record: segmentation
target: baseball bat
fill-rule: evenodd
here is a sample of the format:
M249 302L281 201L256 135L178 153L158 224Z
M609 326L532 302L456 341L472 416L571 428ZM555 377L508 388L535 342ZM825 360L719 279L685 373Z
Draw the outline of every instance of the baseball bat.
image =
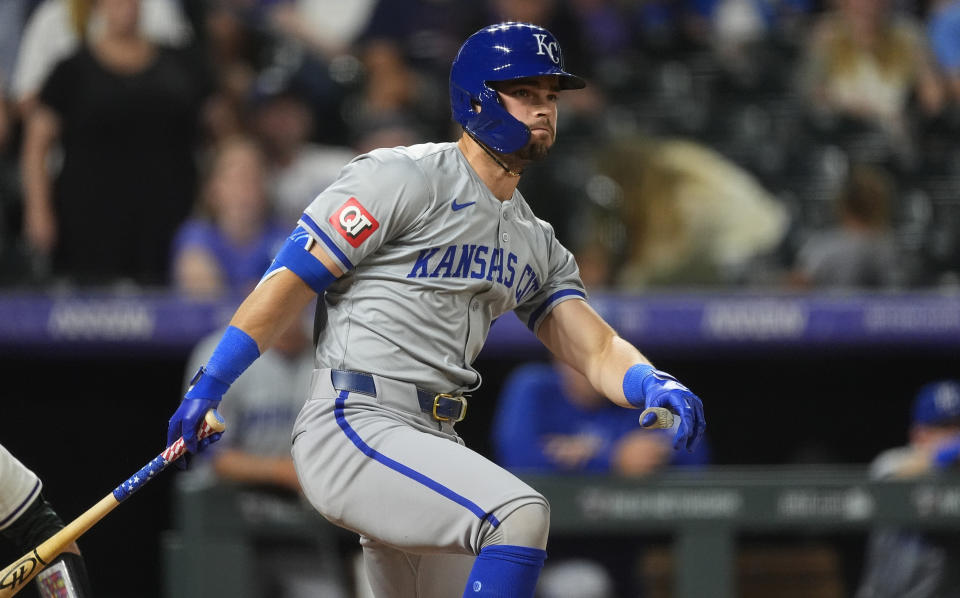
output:
M643 418L649 413L653 413L656 414L657 420L652 424L648 426L645 426L645 429L669 429L673 427L674 423L674 414L666 408L658 407L650 407L641 412L639 419L643 422ZM2 594L0 594L0 598L2 598Z
M0 598L9 598L15 595L45 567L71 544L122 502L170 464L182 456L186 450L182 436L146 465L85 512L72 521L61 530L10 565L0 571ZM198 434L201 439L225 429L223 421L217 412L211 409L207 412Z

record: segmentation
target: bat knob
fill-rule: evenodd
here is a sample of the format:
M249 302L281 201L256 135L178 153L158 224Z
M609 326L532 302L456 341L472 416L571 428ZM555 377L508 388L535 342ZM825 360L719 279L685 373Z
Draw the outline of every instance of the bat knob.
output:
M658 407L650 407L641 412L640 417L641 426L648 414L653 414L656 416L656 420L649 425L643 427L646 429L669 429L673 427L674 423L674 414L666 408Z
M204 420L207 426L211 429L211 433L217 433L225 431L225 422L222 416L214 409L209 409L205 415Z

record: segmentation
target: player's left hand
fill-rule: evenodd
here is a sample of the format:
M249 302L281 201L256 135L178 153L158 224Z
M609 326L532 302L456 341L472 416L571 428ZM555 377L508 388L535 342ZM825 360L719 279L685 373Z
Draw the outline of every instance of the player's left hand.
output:
M651 368L639 381L639 397L626 397L633 403L635 399L643 398L643 407L663 407L668 409L681 419L673 443L675 450L683 446L691 453L700 441L706 429L702 402L697 396L670 374ZM641 425L645 426L653 423L656 418L655 414L649 414L645 417L650 421L642 421Z

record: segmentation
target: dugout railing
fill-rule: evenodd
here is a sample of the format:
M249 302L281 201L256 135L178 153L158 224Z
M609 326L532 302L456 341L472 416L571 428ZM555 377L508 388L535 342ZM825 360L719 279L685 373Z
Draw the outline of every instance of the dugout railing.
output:
M671 537L672 595L678 598L733 598L739 595L735 571L738 536L743 533L806 533L865 532L882 524L948 532L960 531L960 476L931 477L911 481L881 482L870 480L864 467L717 467L695 472L670 472L639 479L598 476L532 476L525 478L549 498L552 510L551 533L557 536L636 536L640 545L648 535ZM213 486L182 486L176 491L175 528L164 537L166 597L186 598L216 595L240 598L252 595L249 574L256 569L251 546L257 537L296 537L329 543L335 530L306 506L281 514L270 522L242 506L244 494L235 489ZM210 575L228 570L231 575Z

